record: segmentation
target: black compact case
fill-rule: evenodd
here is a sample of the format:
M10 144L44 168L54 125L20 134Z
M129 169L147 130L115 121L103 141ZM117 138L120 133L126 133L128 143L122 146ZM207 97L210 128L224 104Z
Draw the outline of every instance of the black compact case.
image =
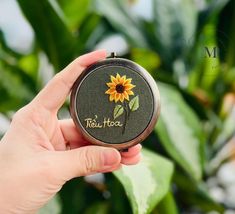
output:
M73 86L70 101L70 109L71 115L78 129L84 137L87 140L93 144L117 148L119 150L126 149L143 141L152 131L157 121L160 111L160 95L156 83L149 73L142 67L134 62L123 58L116 58L113 53L111 57L93 64L84 70Z

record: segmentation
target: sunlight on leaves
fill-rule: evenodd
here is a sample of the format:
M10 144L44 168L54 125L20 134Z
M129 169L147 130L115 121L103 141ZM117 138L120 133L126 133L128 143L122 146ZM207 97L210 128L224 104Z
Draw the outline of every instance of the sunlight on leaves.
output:
M168 191L173 170L173 166L171 162L164 158L146 149L143 149L143 154L141 162L137 165L133 166L123 166L121 170L114 172L114 174L122 184L131 203L132 208L134 214L143 214L150 213L156 205L164 196Z

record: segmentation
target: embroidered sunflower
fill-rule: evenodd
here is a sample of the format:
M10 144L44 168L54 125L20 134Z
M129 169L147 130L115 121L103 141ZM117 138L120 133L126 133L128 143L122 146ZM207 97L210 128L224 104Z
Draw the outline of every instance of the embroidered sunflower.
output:
M123 102L125 99L129 101L129 96L134 94L132 90L135 86L136 85L131 84L132 78L126 78L126 75L122 76L120 76L117 72L116 77L115 77L111 75L111 82L105 84L110 88L104 93L110 95L109 98L110 101L112 101L119 102L117 101Z

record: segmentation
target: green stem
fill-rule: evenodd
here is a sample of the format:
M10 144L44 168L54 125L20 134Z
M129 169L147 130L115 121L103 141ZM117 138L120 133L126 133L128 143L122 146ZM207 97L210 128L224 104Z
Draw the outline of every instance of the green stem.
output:
M127 116L127 120L129 120L130 112L130 110L128 106L128 103L126 103Z
M129 111L127 103L124 101L124 105L123 106L125 115L124 118L124 122L122 132L123 135L125 133L126 125L127 125L127 121L129 118Z

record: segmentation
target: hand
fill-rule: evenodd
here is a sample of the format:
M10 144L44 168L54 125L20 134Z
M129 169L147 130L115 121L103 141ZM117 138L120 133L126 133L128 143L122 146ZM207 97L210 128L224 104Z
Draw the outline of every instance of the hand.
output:
M1 213L34 213L51 199L61 188L65 182L75 177L83 176L93 174L99 172L108 172L116 170L120 168L121 164L136 164L140 158L140 145L130 148L128 152L124 153L119 153L116 149L89 145L78 132L72 120L58 120L57 113L68 95L74 82L85 68L91 64L106 57L106 53L103 49L79 57L54 77L40 93L27 105L18 111L14 116L9 129L0 142L0 205ZM71 150L66 150L66 144L70 145Z

